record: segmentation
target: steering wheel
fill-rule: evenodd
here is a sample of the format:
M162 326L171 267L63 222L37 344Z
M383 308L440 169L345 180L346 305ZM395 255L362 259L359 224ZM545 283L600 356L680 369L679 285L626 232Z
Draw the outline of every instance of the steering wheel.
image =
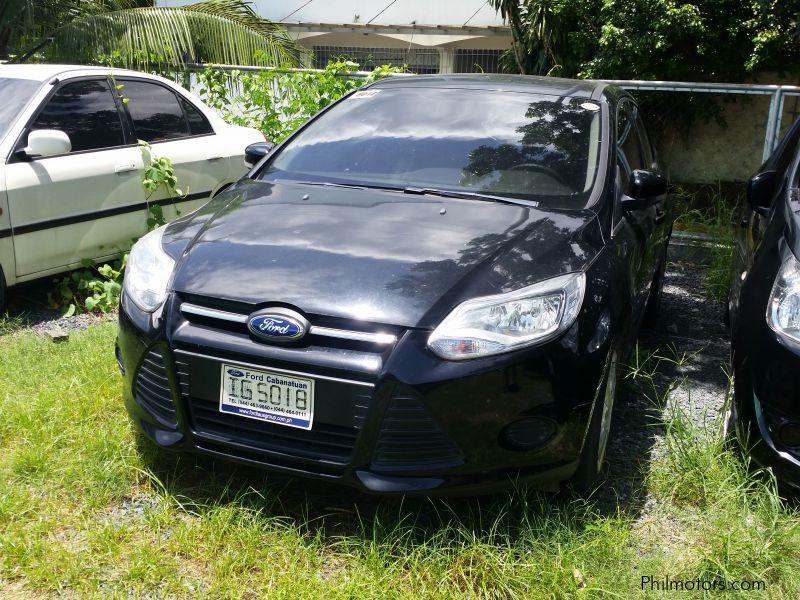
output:
M509 170L514 171L522 170L531 171L537 171L542 173L553 179L561 185L572 190L571 186L566 183L558 172L551 168L538 163L520 163L510 168Z

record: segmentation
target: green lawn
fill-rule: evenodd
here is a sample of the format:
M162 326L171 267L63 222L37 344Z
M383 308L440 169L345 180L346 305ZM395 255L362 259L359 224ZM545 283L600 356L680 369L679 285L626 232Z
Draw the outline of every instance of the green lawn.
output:
M646 509L602 513L595 505L563 496L546 496L522 490L482 499L381 501L355 496L351 490L274 478L262 472L188 458L165 457L139 447L122 405L113 350L115 325L108 321L59 345L26 331L0 335L0 598L57 595L131 597L437 597L468 596L553 598L622 597L697 597L696 593L641 591L641 576L694 580L765 580L767 592L739 592L726 597L800 598L800 533L796 514L778 499L769 478L748 475L738 458L687 425L679 415L670 423L669 452L651 467L643 482L651 496Z

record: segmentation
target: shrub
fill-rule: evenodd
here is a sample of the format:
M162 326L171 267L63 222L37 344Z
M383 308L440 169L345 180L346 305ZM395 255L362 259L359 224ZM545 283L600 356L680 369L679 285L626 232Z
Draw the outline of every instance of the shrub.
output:
M336 61L328 64L324 70L318 72L265 70L256 72L226 71L211 65L198 75L200 96L204 102L219 112L226 121L233 124L258 129L271 141L277 143L294 131L309 118L348 92L362 85L395 73L403 72L406 68L386 65L377 68L364 79L353 76L360 65L350 61Z

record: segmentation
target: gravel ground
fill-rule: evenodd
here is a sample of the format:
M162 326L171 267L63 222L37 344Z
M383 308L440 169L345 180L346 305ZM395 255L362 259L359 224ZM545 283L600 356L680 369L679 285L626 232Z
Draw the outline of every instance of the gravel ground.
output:
M19 321L26 327L42 335L52 331L60 331L66 333L75 330L81 330L98 323L102 320L116 317L116 312L103 315L81 313L68 317L62 317L63 308L51 308L48 301L48 292L52 291L53 285L49 278L44 280L18 286L8 292L8 315L10 322Z
M644 377L628 378L615 410L607 455L607 480L598 494L599 506L613 512L619 506L636 510L643 509L649 501L641 482L650 460L664 450L664 431L660 424L674 406L678 407L696 424L712 434L716 430L728 383L726 372L729 355L728 331L723 323L724 306L708 300L704 289L702 268L695 265L670 263L664 285L658 329L651 331L642 331L639 337L639 355L642 359L652 354L666 359L650 359L649 367L659 366L651 381ZM628 363L635 365L637 360L633 355ZM667 394L670 384L679 383Z
M659 425L671 403L677 404L695 423L714 431L727 387L726 367L729 354L728 332L722 322L724 306L708 301L704 288L702 267L672 262L667 270L662 300L659 327L653 331L642 331L639 338L639 357L654 355L663 357L652 381L645 378L627 379L615 409L607 456L607 479L596 498L601 508L615 513L618 506L636 510L642 509L648 501L641 481L650 460L663 450L663 430ZM47 293L51 288L50 280L15 288L9 298L9 317L20 320L33 330L43 335L52 330L70 331L83 329L106 318L115 318L115 313L103 316L81 314L61 318L61 311L48 308ZM663 395L670 385L675 381L682 382L669 393L670 402L665 402ZM628 361L635 365L635 355Z

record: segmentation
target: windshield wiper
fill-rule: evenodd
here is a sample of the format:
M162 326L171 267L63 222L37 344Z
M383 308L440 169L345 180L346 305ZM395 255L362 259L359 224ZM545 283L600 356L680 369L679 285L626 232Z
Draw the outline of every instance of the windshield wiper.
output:
M338 183L323 181L309 181L289 179L276 179L276 181L284 182L302 185L343 188L352 189L372 189L392 191L403 192L405 188L399 187L382 185L368 184L352 184Z
M523 206L538 207L539 203L537 201L498 196L476 192L457 191L432 188L404 187L374 184L360 184L354 183L350 184L321 181L309 181L289 179L275 179L278 181L304 185L366 190L371 189L398 192L414 195L426 195L450 198L469 199Z
M404 193L419 195L428 195L451 198L468 199L473 199L514 205L518 206L522 205L525 206L538 207L539 203L532 200L517 199L475 192L467 192L448 190L444 190L429 188L420 188L408 187L403 189Z

